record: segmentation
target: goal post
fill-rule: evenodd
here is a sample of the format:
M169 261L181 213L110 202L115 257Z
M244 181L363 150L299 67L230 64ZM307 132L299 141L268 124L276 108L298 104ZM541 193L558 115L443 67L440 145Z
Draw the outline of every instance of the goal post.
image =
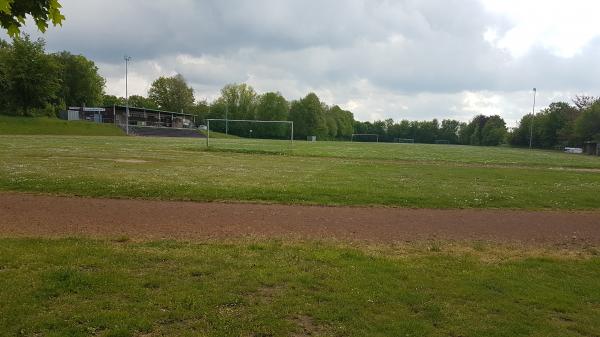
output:
M414 139L402 138L395 138L394 141L396 143L403 143L414 144Z
M283 121L261 120L249 120L235 119L237 120L229 119L206 119L207 128L206 133L206 146L209 147L210 145L210 140L211 122L225 122L228 127L230 123L246 123L251 124L255 123L258 127L260 125L264 125L279 124L288 125L290 130L289 141L292 145L294 138L294 125L293 121ZM252 138L254 129L249 129L249 138ZM232 129L229 126L228 129ZM231 132L227 133L231 135Z
M374 137L377 143L379 142L379 135L377 134L352 134L351 137L351 142L354 142L355 140L355 138L368 137L374 138L372 137Z
M451 143L447 140L437 140L436 139L435 144L449 144Z

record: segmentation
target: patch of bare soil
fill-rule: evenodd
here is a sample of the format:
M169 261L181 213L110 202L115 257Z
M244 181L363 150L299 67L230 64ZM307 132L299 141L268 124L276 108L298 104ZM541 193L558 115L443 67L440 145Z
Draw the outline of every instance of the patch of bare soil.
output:
M160 239L165 238L182 239L231 238L251 236L271 238L290 237L304 239L331 239L385 243L421 240L481 240L505 242L576 244L600 244L600 212L489 210L456 210L350 207L334 207L220 203L210 203L101 199L69 197L44 196L16 193L0 193L0 235L12 237L35 236L62 237L66 236L121 237L136 239Z

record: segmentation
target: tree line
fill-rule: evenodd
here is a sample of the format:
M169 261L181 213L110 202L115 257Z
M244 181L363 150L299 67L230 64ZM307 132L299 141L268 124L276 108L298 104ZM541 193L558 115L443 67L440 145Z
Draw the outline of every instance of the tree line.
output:
M531 138L533 147L542 148L551 148L569 146L580 146L583 142L592 140L600 141L600 98L592 96L583 95L574 97L572 103L564 102L556 102L552 103L547 107L534 115L530 114L523 117L516 128L511 132L507 138L507 143L514 146L528 146Z
M293 121L296 139L316 135L320 139L332 139L348 140L353 133L378 134L380 141L392 142L399 139L411 139L419 143L447 142L453 144L493 146L506 143L515 146L528 146L533 122L533 146L543 148L572 145L579 145L588 140L600 140L600 99L590 96L576 96L571 103L556 102L534 115L530 114L523 117L516 128L509 130L504 120L498 115L477 115L468 123L450 119L423 121L404 120L396 122L391 119L372 122L356 121L352 112L335 105L329 106L313 92L302 98L289 101L278 92L257 93L249 84L228 84L221 89L219 97L211 102L196 99L192 88L181 74L169 77L160 77L152 83L147 96L133 95L129 97L129 105L134 106L195 114L198 123L208 119L273 120ZM0 41L0 113L15 115L41 115L56 116L58 112L69 106L106 106L127 104L124 98L104 94L105 81L94 62L81 55L74 55L66 51L55 53L46 53L44 39L32 40L28 35L14 37L11 43ZM234 135L275 138L285 138L289 136L289 127L284 124L261 125L257 124L229 123L227 131ZM215 123L211 125L216 131L225 131L225 123Z
M95 63L80 55L74 55L66 51L49 54L45 53L45 42L41 39L33 41L28 35L21 37L15 37L11 43L0 40L0 93L0 113L12 115L44 115L55 116L59 110L71 105L82 105L95 106L102 103L105 81L99 74Z

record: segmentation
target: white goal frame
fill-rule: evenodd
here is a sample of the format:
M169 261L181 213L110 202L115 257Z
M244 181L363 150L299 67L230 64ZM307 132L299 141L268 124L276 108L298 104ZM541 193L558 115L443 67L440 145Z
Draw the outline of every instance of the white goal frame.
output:
M221 119L206 119L207 127L206 142L206 146L209 147L210 145L210 122L213 121L222 121L226 123L233 122L241 122L264 123L280 123L289 124L291 127L290 139L290 144L293 144L294 134L294 128L293 121L281 121L259 120L243 120Z
M410 144L414 144L415 143L414 139L408 138L395 138L394 141L396 143Z
M354 140L354 137L357 136L376 136L376 142L379 143L379 135L377 134L352 134L351 137L351 142L355 141Z

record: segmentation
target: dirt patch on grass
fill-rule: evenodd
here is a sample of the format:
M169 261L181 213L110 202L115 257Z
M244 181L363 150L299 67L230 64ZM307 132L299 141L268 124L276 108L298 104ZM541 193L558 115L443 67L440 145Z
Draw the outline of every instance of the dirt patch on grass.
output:
M103 199L45 196L16 193L0 193L0 235L15 237L47 236L52 237L79 236L104 237L121 240L138 239L192 239L252 237L269 238L331 239L349 241L363 241L379 243L392 243L421 240L478 240L500 242L546 243L576 245L600 245L600 212L481 210L459 210L301 206L223 203L207 203Z
M323 331L322 327L316 324L313 319L309 316L303 315L299 315L292 320L299 327L299 331L290 335L293 337L303 337L316 336L320 336Z

